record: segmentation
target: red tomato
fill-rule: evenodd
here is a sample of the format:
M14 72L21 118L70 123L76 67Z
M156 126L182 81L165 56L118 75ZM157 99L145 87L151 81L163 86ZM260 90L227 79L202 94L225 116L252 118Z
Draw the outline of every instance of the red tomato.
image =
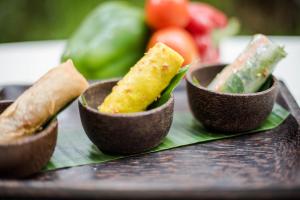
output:
M191 3L190 2L188 11L189 9L190 20L188 25L187 28L191 33L198 34L205 34L210 32L215 28L224 28L227 24L227 18L225 14L221 11L215 8L208 4L202 3Z
M165 44L173 49L183 56L184 60L184 65L188 64L195 60L199 58L198 54L197 47L193 38L190 34L190 33L183 29L179 28L171 27L173 28L167 28L156 31L152 36L148 44L148 49L155 45L155 43L160 42L164 43Z
M146 8L146 18L148 25L154 29L158 29L172 26L179 27L184 27L188 24L189 20L188 5L188 0L147 0L146 3L145 10Z

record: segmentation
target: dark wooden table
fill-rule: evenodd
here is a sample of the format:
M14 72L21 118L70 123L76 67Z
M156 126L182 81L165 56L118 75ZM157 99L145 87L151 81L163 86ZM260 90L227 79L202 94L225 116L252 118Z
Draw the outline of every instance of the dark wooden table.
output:
M188 146L160 152L126 158L100 164L82 166L41 173L24 180L0 180L0 196L14 198L21 197L30 199L59 198L64 199L69 198L92 199L202 199L257 198L261 199L288 198L300 198L300 142L299 137L300 109L286 87L281 82L281 87L277 102L289 110L291 114L281 126L271 131L246 135L234 138ZM60 130L73 127L81 128L78 113L77 104L73 105L59 116ZM188 109L184 88L180 87L175 93L176 102L175 107L178 113ZM5 87L1 94L0 98L15 98L24 88L17 86Z

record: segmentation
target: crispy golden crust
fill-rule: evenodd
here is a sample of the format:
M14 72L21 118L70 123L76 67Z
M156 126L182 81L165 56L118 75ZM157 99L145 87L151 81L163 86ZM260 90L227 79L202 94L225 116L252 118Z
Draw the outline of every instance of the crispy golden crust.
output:
M9 142L24 136L32 134L36 131L48 120L67 104L69 102L77 97L88 87L88 83L85 79L75 68L71 60L70 60L52 69L42 77L31 87L27 90L11 105L0 115L0 143L4 143Z
M106 97L104 101L98 108L100 112L113 113L127 113L143 111L158 97L165 87L166 88L170 81L178 71L184 60L179 54L167 46L161 43L158 43L146 53L144 57L137 62L124 77L123 79L119 81L110 94Z

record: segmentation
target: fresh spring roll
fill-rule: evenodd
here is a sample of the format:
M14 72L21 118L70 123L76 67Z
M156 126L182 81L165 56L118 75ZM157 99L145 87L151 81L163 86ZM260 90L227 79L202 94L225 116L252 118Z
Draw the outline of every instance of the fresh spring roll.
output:
M71 60L70 60L54 68L42 77L31 87L27 90L12 104L0 115L0 143L8 143L18 139L35 133L39 129L60 110L70 102L77 97L88 87L88 83L85 79L75 68Z
M213 81L209 84L208 89L219 92L232 93L250 93L258 91L273 71L276 65L280 60L286 56L286 52L284 51L283 47L279 46L271 41L265 36L261 34L257 34L242 53L238 57L233 63L227 66L217 75Z
M149 105L157 99L162 91L167 87L170 81L176 74L180 68L184 60L178 53L162 43L157 43L154 47L149 50L130 70L117 84L113 89L111 93L107 96L102 104L98 108L100 112L111 113L129 113L142 111L146 109L148 105Z

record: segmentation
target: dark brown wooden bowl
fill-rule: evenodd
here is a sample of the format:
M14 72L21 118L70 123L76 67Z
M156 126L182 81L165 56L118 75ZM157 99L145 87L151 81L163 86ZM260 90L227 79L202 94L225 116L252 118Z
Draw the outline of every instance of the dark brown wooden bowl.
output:
M187 91L189 106L195 118L199 121L207 128L225 132L243 132L258 128L271 112L278 92L278 80L272 75L272 83L270 88L260 92L245 94L238 94L220 93L211 91L205 88L213 79L226 65L224 63L219 65L215 65L198 67L188 72L186 80L187 84ZM192 81L194 77L199 81L200 85Z
M79 98L79 107L81 120L84 130L89 138L101 151L112 154L122 154L124 155L140 153L158 146L166 136L171 126L173 117L174 101L173 95L164 105L157 108L142 112L123 114L112 114L102 113L97 110L97 107L102 103L104 99L111 91L113 86L115 86L118 80L116 78L111 80L101 81L90 86L83 94L86 100L87 106L83 105L82 98Z
M13 143L5 144L0 144L0 177L11 178L23 178L38 172L45 166L50 159L54 150L56 144L57 134L57 129L58 123L56 119L48 124L43 130L31 136L26 137L17 141ZM0 114L13 102L11 101L0 101Z

